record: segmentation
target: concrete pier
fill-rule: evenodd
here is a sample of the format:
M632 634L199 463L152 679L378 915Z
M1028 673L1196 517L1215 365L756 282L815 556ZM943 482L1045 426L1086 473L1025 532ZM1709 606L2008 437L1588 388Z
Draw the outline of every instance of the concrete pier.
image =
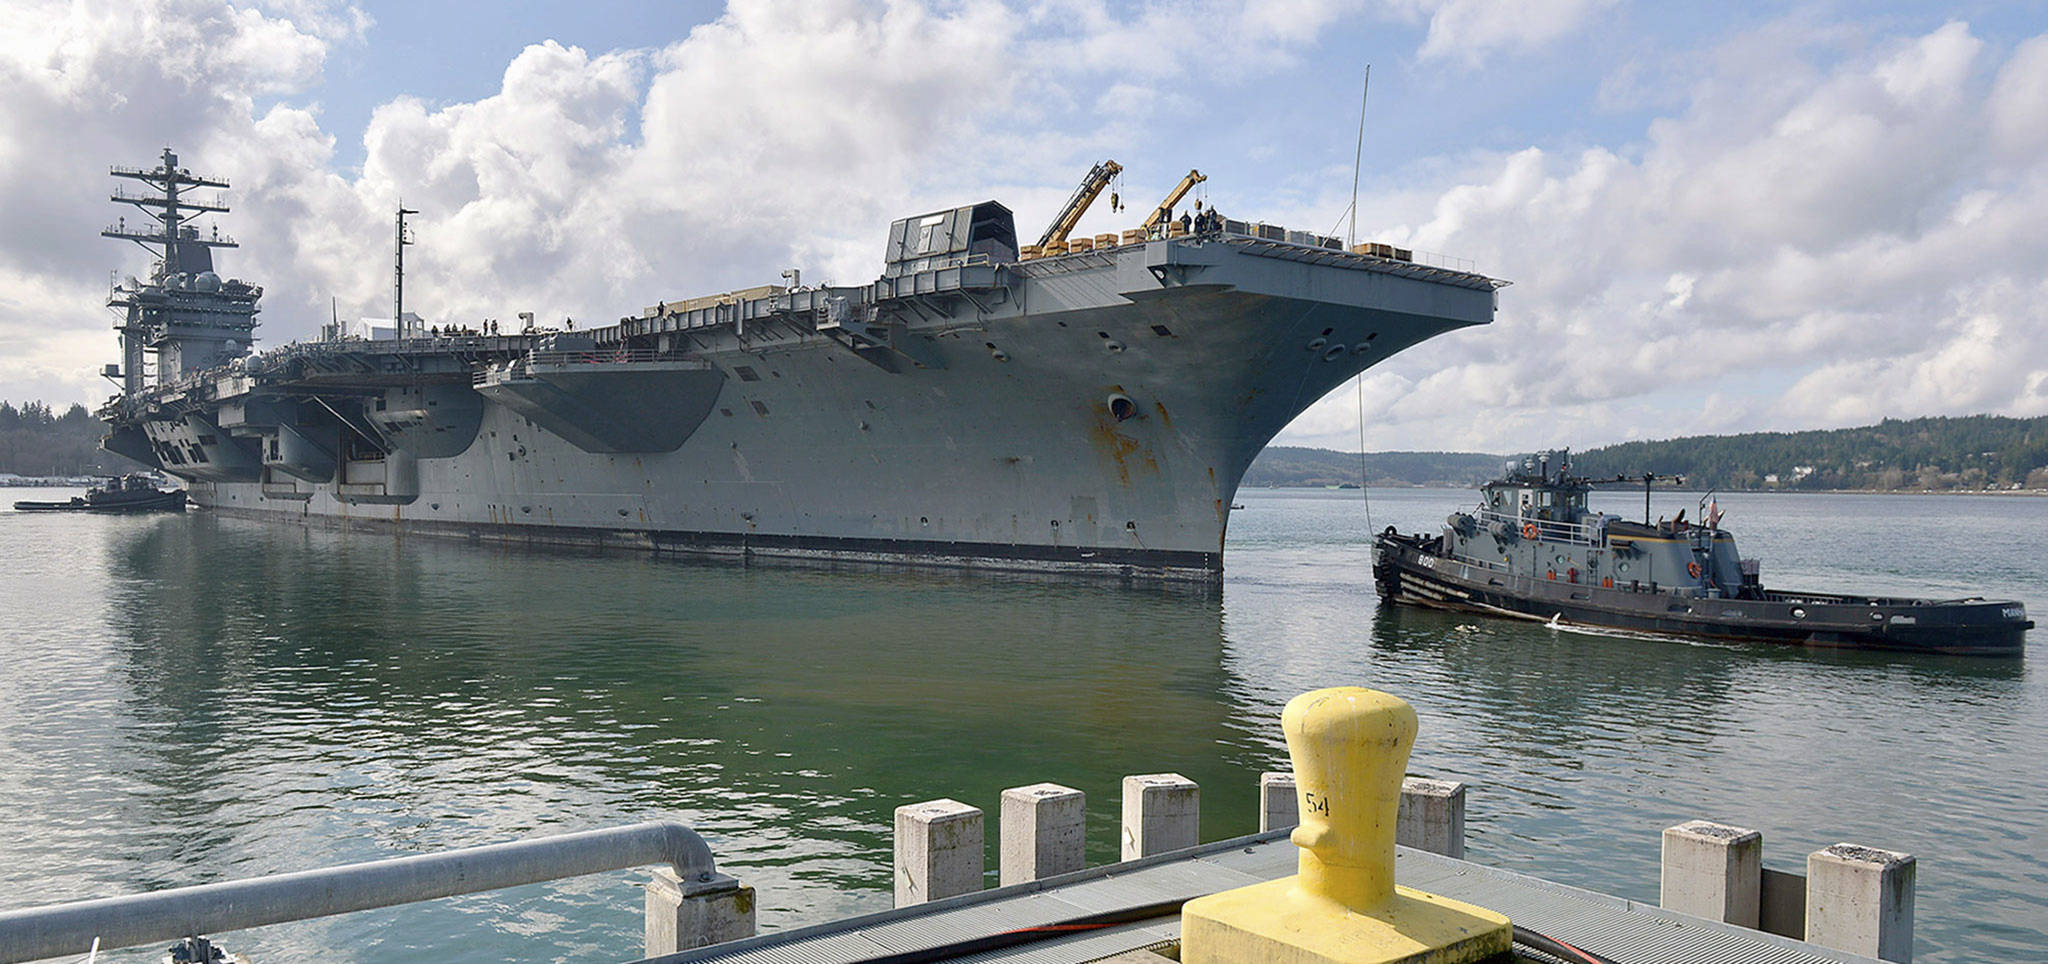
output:
M999 883L1004 886L1085 869L1086 795L1083 791L1053 783L1041 783L1004 790L1001 796L999 843Z
M1912 855L1841 843L1810 854L1807 863L1806 914L1806 940L1811 943L1897 962L1911 962L1917 865Z
M1126 776L1122 781L1120 858L1127 861L1193 846L1199 841L1199 786L1193 781L1175 772Z
M671 868L657 868L646 886L644 938L645 953L651 957L752 937L756 932L756 894L751 886L726 878L718 888L707 890L687 886Z
M1759 927L1760 887L1763 842L1761 833L1751 829L1695 820L1663 830L1660 882L1660 907L1678 912L1752 928Z
M1465 855L1465 807L1466 787L1462 782L1409 777L1403 780L1396 829L1396 842L1401 845L1459 859Z
M949 798L898 807L894 813L894 904L899 908L983 889L984 853L983 811Z
M1263 772L1260 777L1259 831L1263 832L1298 825L1299 821L1298 787L1292 772Z

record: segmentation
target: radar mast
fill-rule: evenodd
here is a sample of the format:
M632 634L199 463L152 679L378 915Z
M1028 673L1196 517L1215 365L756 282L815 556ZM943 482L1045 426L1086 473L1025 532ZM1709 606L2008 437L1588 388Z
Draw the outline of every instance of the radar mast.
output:
M145 351L155 351L159 383L189 372L218 366L243 355L252 341L261 288L234 280L223 282L213 269L212 249L239 247L231 237L222 237L216 225L203 235L191 219L199 214L228 212L229 208L220 196L187 196L192 188L228 188L226 179L197 175L179 166L178 156L166 146L159 166L149 169L114 166L110 175L139 182L151 189L147 194L116 188L109 200L138 208L156 222L130 228L124 218L101 232L104 237L133 241L157 257L147 282L131 278L113 286L107 306L126 310L117 325L123 344L122 386L130 396L145 388Z

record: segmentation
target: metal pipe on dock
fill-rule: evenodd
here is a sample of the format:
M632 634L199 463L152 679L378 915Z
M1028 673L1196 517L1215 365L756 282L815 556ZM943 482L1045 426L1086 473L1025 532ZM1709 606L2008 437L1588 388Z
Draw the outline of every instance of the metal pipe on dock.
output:
M710 846L692 829L674 822L648 823L248 879L0 912L0 963L82 955L96 938L103 950L373 909L665 862L692 894L739 888L737 881L717 873Z

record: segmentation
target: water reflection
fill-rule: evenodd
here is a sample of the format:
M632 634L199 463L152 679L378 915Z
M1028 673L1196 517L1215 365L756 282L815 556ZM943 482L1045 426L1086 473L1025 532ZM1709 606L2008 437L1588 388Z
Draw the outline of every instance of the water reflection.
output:
M1202 783L1205 839L1252 829L1257 771L1285 763L1276 720L1286 699L1313 686L1360 682L1408 697L1423 718L1412 770L1472 783L1471 852L1478 859L1654 901L1659 829L1702 815L1761 828L1770 865L1794 869L1805 852L1847 838L1920 854L1922 960L2013 957L2048 906L2048 822L2035 801L2048 784L2035 753L2048 735L2048 701L2024 662L1639 639L1378 605L1362 547L1378 527L1431 525L1446 512L1445 494L1377 495L1378 522L1331 498L1255 493L1232 527L1229 577L1221 594L977 575L741 568L299 530L212 518L3 520L0 551L22 560L1 586L0 675L23 722L0 726L0 797L36 802L0 821L0 906L294 869L664 816L704 828L723 861L760 888L764 926L785 926L888 904L889 818L898 804L947 795L994 811L1002 787L1054 779L1090 793L1091 862L1115 860L1118 781L1126 773L1178 770ZM269 959L401 957L619 959L638 945L638 874L619 874L239 935L233 946ZM1805 585L1852 588L1942 563L1899 556L1943 531L1980 543L2008 537L2016 507L1940 512L1919 501L1883 536L1843 535L1872 570L1830 570L1814 555L1778 551L1775 566ZM2048 563L2018 551L1999 570L1955 569L1979 593L2039 594ZM1752 532L1796 532L1816 503L1741 505Z
M1089 792L1093 861L1114 860L1119 779L1127 773L1179 770L1206 786L1205 837L1243 833L1254 822L1253 785L1217 747L1232 740L1217 594L967 575L742 568L311 532L195 516L184 525L109 534L108 566L118 587L104 625L118 653L127 720L120 744L142 789L126 819L156 828L150 845L125 854L119 875L137 886L159 887L660 815L688 821L712 837L722 860L774 895L761 916L771 926L888 902L888 822L897 804L947 795L994 810L1001 788L1045 779Z

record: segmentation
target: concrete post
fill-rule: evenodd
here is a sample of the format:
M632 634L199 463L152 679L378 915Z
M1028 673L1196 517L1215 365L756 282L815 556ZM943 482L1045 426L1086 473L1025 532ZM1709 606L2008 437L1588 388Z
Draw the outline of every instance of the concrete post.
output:
M1086 796L1082 791L1050 782L1003 790L1001 797L999 844L999 883L1005 886L1084 869Z
M1401 845L1463 860L1465 852L1465 785L1461 782L1410 777L1403 780L1396 826L1396 842Z
M983 889L983 811L950 798L898 807L894 813L894 903L898 908Z
M1260 778L1260 797L1259 828L1261 832L1299 825L1299 808L1298 789L1293 772L1264 772Z
M645 957L654 957L752 936L756 933L755 889L727 876L717 875L712 882L686 885L672 868L657 868L646 885L644 936Z
M1663 830L1659 906L1677 912L1755 929L1759 926L1761 875L1762 835L1755 830L1695 820Z
M1199 839L1199 786L1178 773L1125 776L1122 782L1121 817L1121 859L1129 860L1193 846Z
M1807 862L1806 941L1828 947L1897 962L1911 962L1915 892L1917 871L1914 856L1841 843L1810 854Z

